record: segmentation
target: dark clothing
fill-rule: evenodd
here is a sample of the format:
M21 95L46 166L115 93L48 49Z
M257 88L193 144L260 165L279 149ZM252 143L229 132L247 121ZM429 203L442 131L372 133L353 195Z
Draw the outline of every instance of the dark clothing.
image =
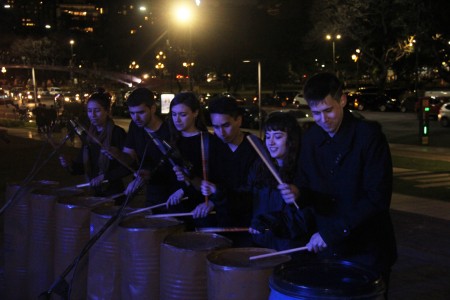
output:
M389 146L379 124L365 120L357 120L346 110L340 127L335 136L331 137L315 124L304 135L299 162L299 178L296 182L300 190L300 204L312 207L317 228L313 231L318 231L327 245L326 249L319 253L319 257L344 259L365 265L371 269L386 274L396 259L396 245L393 227L389 211L392 191L392 164Z
M203 179L203 165L201 143L201 134L188 137L180 136L176 143L176 147L181 157L175 161L180 166L190 167L188 176L192 179L195 178L199 180ZM191 184L188 187L185 183L177 182L178 189L183 189L184 197L188 197L188 199L183 201L175 207L178 210L185 212L191 212L196 206L205 201L205 199L200 190L196 188ZM192 217L184 221L194 224L192 226L198 227L215 226L214 217L209 215L208 217L199 219L192 219ZM209 133L205 133L204 140L204 145L208 148L208 152L205 158L211 157L212 153L211 152L212 147L209 146L210 142L213 143L218 141L212 141L212 139L218 139ZM209 173L207 169L207 174Z
M146 129L138 127L134 122L131 122L129 128L125 144L125 147L132 149L135 151L138 157L139 163L142 168L151 172L151 177L146 186L146 205L149 206L165 202L175 189L173 185L176 179L172 167L168 162L164 160L164 156L152 140L146 130ZM161 141L163 140L168 141L170 136L168 127L166 123L162 123L159 129L151 133Z
M260 159L256 160L249 173L249 187L251 188L253 196L253 217L251 227L261 232L261 234L252 234L254 243L262 247L276 249L277 251L304 246L307 241L306 225L301 212L296 212L295 206L287 205L282 197L278 188L274 185L260 183L258 177L262 172L263 162Z
M217 192L211 199L214 203L217 216L218 226L225 226L248 227L250 224L252 216L252 193L246 188L249 171L257 155L248 140L245 137L242 142L234 152L230 149L228 145L219 140L214 145L214 149L212 153L210 169L210 181L215 183L217 187ZM249 133L244 133L246 137ZM211 147L214 144L210 143Z
M124 191L124 187L122 179L124 177L121 164L115 160L110 160L107 171L104 174L104 180L108 180L109 182L98 187L94 187L94 192L95 196L108 196L120 193ZM98 162L101 154L101 146L93 142L88 144L84 144L77 158L72 162L72 174L83 174L86 172L83 160L84 152L85 146L89 152L89 166L91 170L92 178L87 178L90 180L100 175L100 171ZM111 147L115 147L121 150L125 144L126 133L124 129L116 125L114 125L112 132L110 144Z

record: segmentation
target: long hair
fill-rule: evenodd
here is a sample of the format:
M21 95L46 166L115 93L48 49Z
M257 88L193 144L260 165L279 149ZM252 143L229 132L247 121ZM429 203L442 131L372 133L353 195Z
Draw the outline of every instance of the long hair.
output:
M296 118L291 113L285 112L276 112L271 114L264 124L264 132L271 131L282 131L287 133L287 143L286 148L287 154L283 160L283 164L279 169L280 176L283 181L288 183L292 182L295 174L298 154L300 149L301 137L301 129L297 122ZM258 173L256 179L257 184L268 185L273 187L278 184L266 167L260 164Z
M200 105L200 102L194 93L190 92L182 92L175 95L170 104L170 108L168 120L170 131L171 139L170 141L172 145L176 145L176 143L181 136L181 132L178 131L173 123L172 112L173 107L177 105L182 104L190 108L194 112L198 111L198 114L194 124L196 128L200 131L207 131L207 127L205 123Z

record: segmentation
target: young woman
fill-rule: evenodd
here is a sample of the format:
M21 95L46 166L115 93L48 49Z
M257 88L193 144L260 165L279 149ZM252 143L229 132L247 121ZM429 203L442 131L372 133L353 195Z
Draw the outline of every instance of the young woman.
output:
M101 152L102 147L87 134L79 154L75 160L71 160L62 155L59 157L61 165L70 170L71 174L78 175L85 174L88 181L96 196L107 196L123 192L124 188L122 180L124 173L123 167L116 160L111 160ZM90 135L96 138L107 149L117 148L121 152L125 141L126 135L125 129L115 125L110 115L111 96L102 90L102 91L92 94L87 101L87 114L90 124L88 130Z
M265 136L265 144L267 151L272 159L284 184L279 184L261 160L256 161L249 175L249 184L253 192L253 199L254 203L252 224L249 231L253 234L253 240L257 245L278 250L282 250L299 246L304 245L305 241L301 239L297 240L298 235L302 236L303 228L291 228L292 218L300 218L303 216L296 211L296 207L292 205L293 193L292 189L296 188L289 184L292 183L295 175L300 144L301 130L294 116L288 113L273 113L266 121L264 126Z
M168 198L168 205L174 209L186 212L192 211L197 205L205 200L200 191L200 185L203 177L202 138L204 147L203 153L206 158L209 153L209 146L212 135L208 133L201 111L200 103L195 94L188 92L181 92L175 96L170 105L170 111L169 126L171 133L171 138L170 143L174 149L174 160L177 165L174 169L178 182L178 189ZM189 225L194 226L205 226L208 218L194 219L194 224L187 224L189 230Z

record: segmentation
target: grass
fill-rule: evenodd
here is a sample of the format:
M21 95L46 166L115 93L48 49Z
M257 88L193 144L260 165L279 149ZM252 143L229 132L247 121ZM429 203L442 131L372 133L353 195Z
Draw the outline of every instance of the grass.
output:
M394 176L393 188L395 193L439 200L446 201L450 201L450 181L447 186L439 187L421 188L414 186L415 182L411 180L407 180ZM439 161L416 158L393 156L393 163L394 167L414 170L429 171L436 174L443 173L450 173L450 162Z

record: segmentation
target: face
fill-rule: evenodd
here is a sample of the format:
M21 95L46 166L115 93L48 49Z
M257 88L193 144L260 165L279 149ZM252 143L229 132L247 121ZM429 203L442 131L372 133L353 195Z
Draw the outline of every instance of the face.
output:
M225 143L236 144L239 138L240 131L240 127L242 122L242 117L238 116L235 120L232 116L224 114L214 114L214 112L211 116L211 120L213 129L217 137L218 137Z
M132 119L135 124L139 127L146 127L150 122L154 113L154 106L151 108L144 104L141 104L137 106L130 106L129 108L129 112Z
M194 112L191 109L191 108L183 104L177 104L172 107L172 118L174 125L178 131L185 132L192 132L196 130L195 124L195 120L198 114L198 111Z
M90 100L87 104L87 114L90 121L93 126L99 127L103 127L106 123L107 118L108 116L108 112L96 101Z
M329 95L326 98L315 106L311 106L310 109L313 117L315 121L324 131L328 133L331 137L335 135L339 128L341 124L343 117L344 113L343 109L346 103L346 98L344 94L338 102Z
M283 159L287 154L287 140L288 136L286 132L277 130L277 131L268 130L265 134L265 140L266 146L272 158L277 159Z

